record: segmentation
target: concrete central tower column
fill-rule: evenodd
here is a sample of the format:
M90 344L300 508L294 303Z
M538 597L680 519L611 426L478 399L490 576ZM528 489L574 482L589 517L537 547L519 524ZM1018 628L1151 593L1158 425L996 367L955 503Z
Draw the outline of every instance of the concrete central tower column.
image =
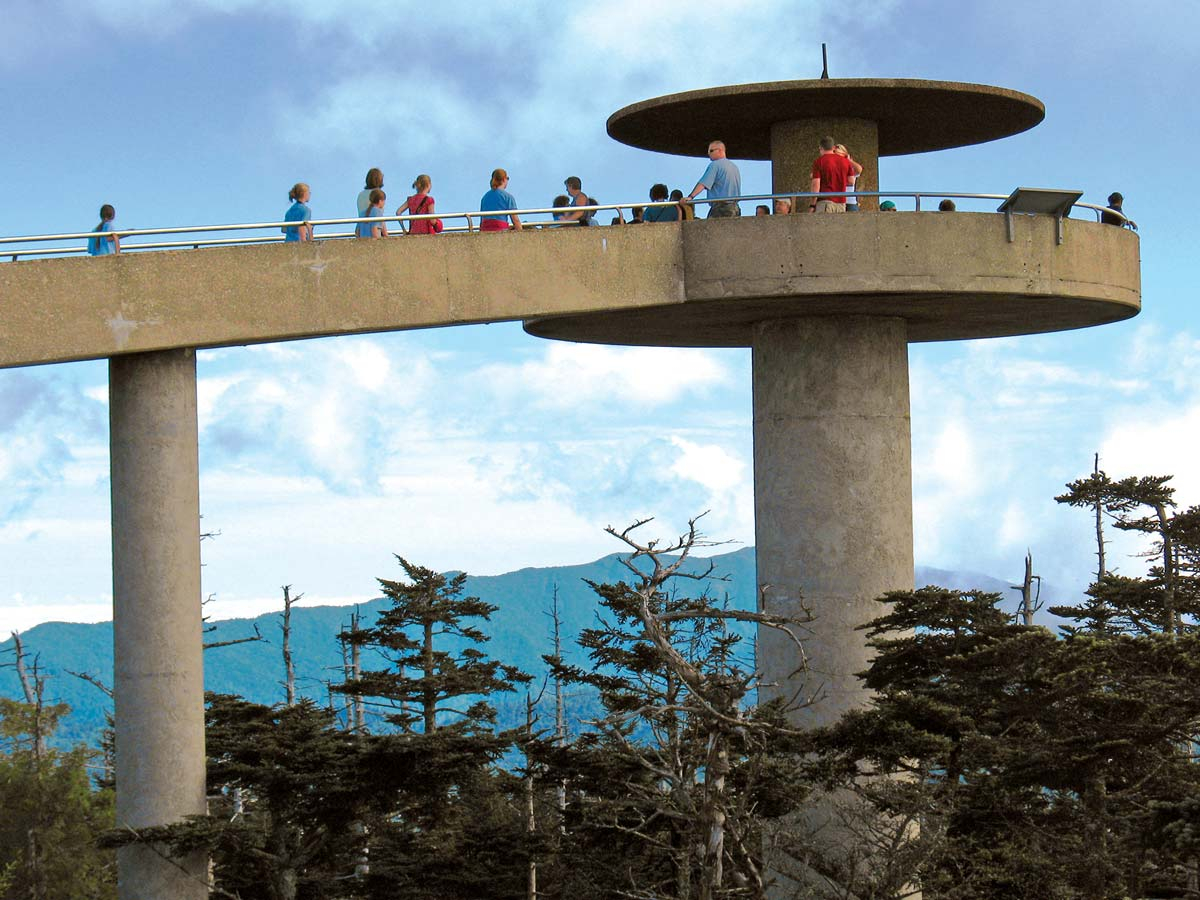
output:
M199 524L196 374L194 350L184 349L112 357L109 368L113 569L117 828L136 828L170 823L206 811ZM207 863L203 854L168 860L159 848L133 845L118 851L118 895L123 900L203 900L207 895Z
M772 629L759 630L759 662L774 682L760 691L762 700L802 693L793 720L808 726L827 725L863 702L868 694L855 674L864 670L870 657L857 627L879 614L874 599L889 590L911 588L913 577L910 431L906 321L898 317L830 316L759 322L753 329L753 404L755 520L757 564L762 602L767 612L814 616L811 631L803 634L808 674L792 674L799 664L794 644Z
M819 152L819 141L828 134L848 149L853 159L863 165L864 169L856 184L857 190L873 192L879 190L878 166L879 154L878 124L874 121L855 118L824 118L816 120L802 119L773 123L770 128L770 147L772 167L772 193L810 190L812 164ZM876 198L861 198L859 207L864 211L877 209Z

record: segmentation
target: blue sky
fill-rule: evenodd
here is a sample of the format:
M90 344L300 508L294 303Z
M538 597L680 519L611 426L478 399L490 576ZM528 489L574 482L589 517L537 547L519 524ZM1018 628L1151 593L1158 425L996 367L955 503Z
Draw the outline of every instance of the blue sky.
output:
M1046 121L1030 132L989 145L881 161L883 189L1007 192L1018 185L1080 188L1095 203L1117 188L1141 227L1144 313L1126 323L1066 334L911 347L916 557L920 564L1016 577L1027 546L1047 581L1070 591L1086 584L1094 553L1087 517L1052 503L1064 482L1086 472L1097 449L1111 474L1173 473L1184 504L1200 503L1200 340L1192 265L1199 229L1188 180L1195 163L1197 57L1186 48L1200 21L1194 5L1114 2L754 2L448 3L186 0L6 2L1 41L0 235L89 229L102 202L114 203L122 228L279 219L293 181L310 182L316 216L350 215L366 168L380 165L393 201L421 171L431 174L440 210L475 208L493 166L506 166L521 205L545 205L572 173L600 200L637 200L655 180L690 189L702 162L629 149L606 137L603 122L616 108L663 93L724 84L817 76L825 40L834 77L915 77L995 84L1031 93L1047 105ZM581 562L618 549L602 527L654 514L668 533L705 508L711 537L752 544L749 351L581 347L537 340L508 324L206 351L199 356L201 503L205 528L221 534L204 545L204 588L218 617L257 613L276 604L280 585L292 584L312 601L347 602L375 596L375 576L394 576L393 552L430 566L489 574L526 566ZM0 634L48 619L107 619L111 598L105 363L0 371ZM766 163L742 164L745 190L769 189Z

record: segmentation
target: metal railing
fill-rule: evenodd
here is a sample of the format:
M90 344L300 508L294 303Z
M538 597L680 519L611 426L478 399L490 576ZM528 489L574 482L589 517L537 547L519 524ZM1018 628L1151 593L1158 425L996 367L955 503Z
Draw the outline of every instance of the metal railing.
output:
M12 246L17 245L37 245L114 236L121 240L121 253L285 242L284 227L296 228L301 222L266 222L125 229L0 237L0 257L12 260L45 256L73 256L87 253L87 246ZM549 229L578 226L578 222L553 218L566 212L615 212L619 222L625 223L625 211L676 206L674 201L634 201L621 203L566 207L542 207L496 211L460 211L445 213L315 219L305 223L315 228L356 224L407 223L425 220L462 221L462 225L444 227L443 234L466 234L478 232L482 219L517 215L524 228ZM804 214L797 201L841 197L913 200L913 211L921 212L923 200L944 200L1004 201L1008 194L912 191L848 192L784 192L715 199L697 199L689 202L697 206L719 203L757 203L763 201L789 200L792 214ZM273 234L244 235L197 240L177 240L125 243L127 237L206 234L272 230ZM1124 215L1106 207L1088 203L1075 203L1073 207L1092 211L1099 222L1104 214L1119 216L1123 223L1131 222ZM314 234L314 240L354 239L355 231ZM548 216L552 218L523 221L532 216Z

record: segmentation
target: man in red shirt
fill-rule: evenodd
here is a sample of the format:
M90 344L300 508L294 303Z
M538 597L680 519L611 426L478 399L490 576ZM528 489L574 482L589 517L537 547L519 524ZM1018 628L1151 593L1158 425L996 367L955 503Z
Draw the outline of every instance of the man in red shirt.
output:
M838 193L846 191L849 176L861 174L863 167L849 156L842 156L835 152L835 139L827 135L820 140L820 154L814 162L811 173L811 192L816 193ZM819 199L814 198L810 206L810 212L845 212L847 198L843 195Z

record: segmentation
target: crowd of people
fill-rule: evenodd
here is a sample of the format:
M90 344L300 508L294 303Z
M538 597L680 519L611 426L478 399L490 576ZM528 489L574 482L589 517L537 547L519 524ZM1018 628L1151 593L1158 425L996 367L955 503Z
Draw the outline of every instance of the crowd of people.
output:
M709 164L691 191L685 195L682 190L669 191L665 184L655 183L649 190L650 205L634 207L628 223L618 209L610 225L671 222L695 218L694 200L705 191L709 218L740 217L741 175L736 163L727 158L725 144L717 139L708 145ZM807 193L826 195L812 198L807 212L838 213L859 211L855 186L864 169L845 146L826 135L819 143L819 152L812 165ZM493 170L489 190L480 198L481 232L523 230L515 197L507 190L509 175L504 168ZM389 237L383 171L373 167L367 172L363 189L358 195L355 237L367 239ZM412 184L413 193L394 211L395 216L414 216L398 223L402 233L418 235L439 234L444 224L436 215L430 175L420 173ZM564 180L565 193L553 198L552 225L594 226L598 201L585 192L580 177L572 175ZM285 242L313 241L311 190L307 183L299 182L287 194L291 205L285 213L282 230ZM120 253L119 235L114 234L115 207L107 203L100 209L100 221L88 242L88 254L98 256ZM1137 229L1136 224L1122 213L1123 195L1114 191L1101 218L1102 223ZM755 216L794 214L791 200L775 199L773 208L765 204L757 205ZM956 212L955 202L947 197L939 204L939 212ZM881 212L897 211L894 201L884 200L878 205Z

